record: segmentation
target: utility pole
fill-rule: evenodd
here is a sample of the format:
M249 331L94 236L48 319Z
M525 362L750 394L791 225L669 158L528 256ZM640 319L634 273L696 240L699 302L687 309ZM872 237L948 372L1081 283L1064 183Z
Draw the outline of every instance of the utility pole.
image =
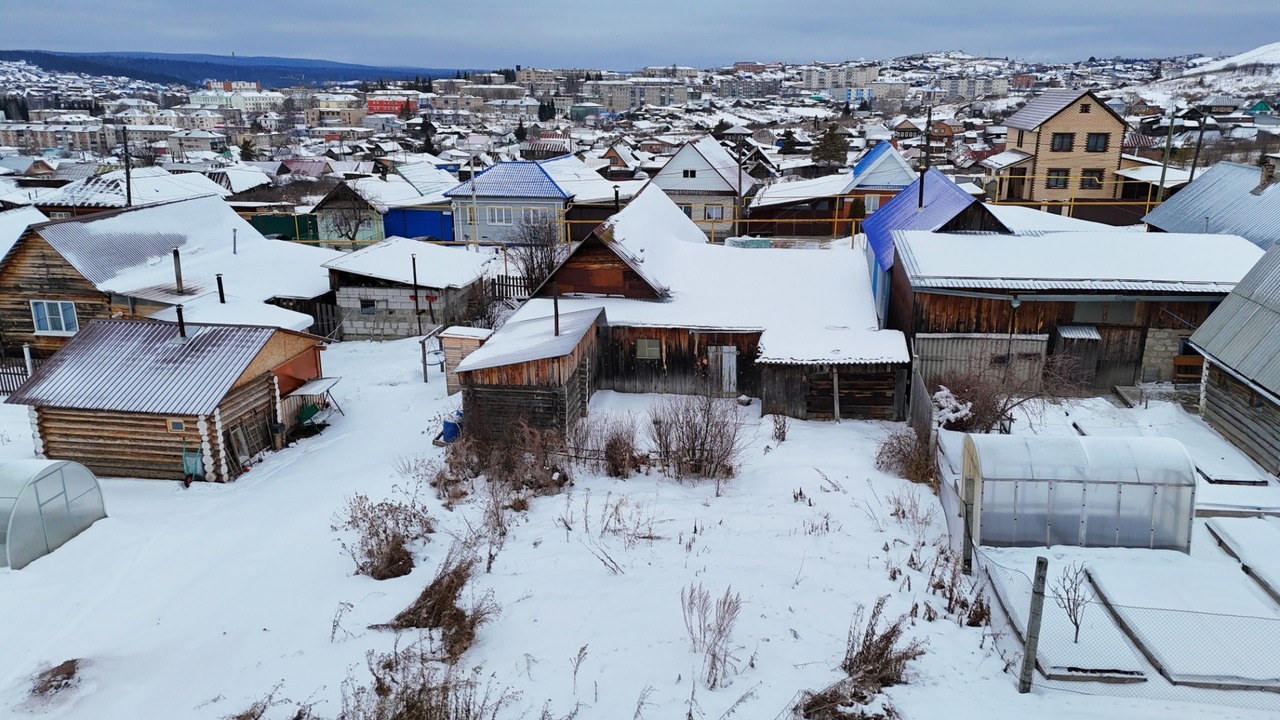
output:
M127 123L122 125L124 153L124 157L126 196L126 207L132 207L131 169L131 155L129 146L128 127Z
M469 159L470 170L471 206L471 218L472 231L471 236L473 247L479 253L478 242L478 209L476 192L474 154L472 154Z
M1206 116L1202 116L1199 122L1199 129L1196 147L1188 181L1189 182L1194 179L1203 142L1205 127L1207 120Z
M925 132L925 138L924 167L927 170L930 166L931 141L932 135L932 104L927 107L927 116Z
M1173 129L1174 111L1176 106L1171 101L1171 105L1166 117L1169 124L1164 152L1157 199L1158 204L1164 201L1166 192L1165 183L1167 172L1171 157Z

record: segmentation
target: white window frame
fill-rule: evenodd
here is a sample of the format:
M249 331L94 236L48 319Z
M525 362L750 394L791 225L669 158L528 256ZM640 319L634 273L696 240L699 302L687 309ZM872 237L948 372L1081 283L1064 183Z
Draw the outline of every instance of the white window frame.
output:
M555 214L550 210L546 208L522 208L522 222L527 225L543 224L552 222Z
M486 224L491 225L514 225L512 208L504 206L490 206L486 208Z
M636 358L642 360L660 360L662 357L662 342L660 338L638 338L636 342Z
M704 219L708 221L717 221L724 220L724 205L704 205Z
M876 194L863 195L865 215L869 215L879 209L880 205L880 196Z
M79 328L78 317L74 301L40 300L30 300L30 306L32 315L34 334L38 336L50 336L69 337L75 335ZM52 329L54 325L48 321L52 317L49 313L49 306L56 306L58 311L57 316L57 324L60 329ZM73 329L66 330L64 306L70 306L71 312L71 319L74 325ZM46 324L47 328L42 330L36 310L37 305L43 306Z

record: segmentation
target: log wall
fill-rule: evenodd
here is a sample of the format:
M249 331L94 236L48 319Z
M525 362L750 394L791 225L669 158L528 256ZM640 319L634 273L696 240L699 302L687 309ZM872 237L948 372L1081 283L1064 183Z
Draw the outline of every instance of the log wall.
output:
M1204 389L1203 415L1206 421L1271 474L1280 472L1280 408L1225 372L1218 365L1210 365L1208 372L1208 381Z
M6 263L0 269L0 337L7 349L19 352L23 344L30 344L36 353L46 357L62 347L71 336L36 335L30 300L70 301L75 303L77 319L80 327L94 319L110 318L110 297L95 287L34 231L28 231L14 248Z
M45 458L78 461L100 476L176 480L183 478L183 440L189 452L201 447L204 442L199 427L200 418L193 416L114 412L50 408L36 408L37 421ZM183 432L169 432L168 419L182 420L185 426Z

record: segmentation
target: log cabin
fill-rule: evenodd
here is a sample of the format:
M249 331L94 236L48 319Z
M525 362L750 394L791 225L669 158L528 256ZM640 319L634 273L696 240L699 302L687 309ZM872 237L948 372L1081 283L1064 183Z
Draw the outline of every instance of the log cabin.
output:
M1280 473L1280 365L1275 361L1280 353L1280 246L1273 246L1190 338L1190 344L1204 356L1203 381L1201 386L1200 407L1205 420L1270 473Z
M244 302L268 303L313 316L314 305L332 301L326 262L339 256L338 252L265 238L216 196L150 205L31 225L0 259L0 341L9 352L29 344L36 356L49 357L90 320L143 317L204 296L207 303L214 293L230 294Z
M892 268L888 326L906 333L926 382L949 373L998 368L1029 388L1036 387L1046 364L1067 369L1083 387L1101 390L1143 381L1172 381L1178 357L1188 352L1185 341L1259 259L1262 250L1238 235L1160 234L1108 230L1075 232L1036 232L1024 234L893 232L897 261Z
M285 399L288 394L321 375L321 338L280 328L176 323L136 320L99 320L89 322L5 402L28 406L38 457L77 461L102 476L183 480L185 453L195 479L222 482L236 479L257 454L273 446L273 434L286 432L296 421L296 409Z
M711 393L726 397L760 397L762 414L782 414L802 419L869 418L899 419L902 415L908 357L902 333L878 329L865 270L858 255L848 250L748 249L709 244L699 227L656 186L649 186L624 209L579 243L519 310L458 368L469 426L481 421L466 399L497 388L554 387L574 391L570 374L575 368L586 385L585 399L597 388L632 393ZM548 347L535 358L512 361L513 370L498 382L487 378L498 370L492 359L530 354L540 341ZM583 334L569 353L564 337L554 335L555 318L574 318ZM575 406L560 404L554 421L573 418ZM561 363L554 374L546 362L553 359Z

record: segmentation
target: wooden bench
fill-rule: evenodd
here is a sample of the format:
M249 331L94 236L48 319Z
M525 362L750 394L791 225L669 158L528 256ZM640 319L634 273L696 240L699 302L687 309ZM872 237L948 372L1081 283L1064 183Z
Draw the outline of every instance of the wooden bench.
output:
M1173 375L1172 380L1174 384L1200 384L1204 359L1202 355L1178 355L1173 358Z

